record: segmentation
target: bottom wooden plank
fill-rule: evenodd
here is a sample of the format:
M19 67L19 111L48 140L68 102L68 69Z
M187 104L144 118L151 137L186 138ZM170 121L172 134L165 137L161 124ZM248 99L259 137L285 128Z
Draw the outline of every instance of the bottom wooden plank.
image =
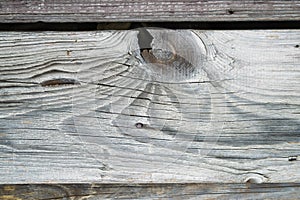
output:
M50 199L71 199L75 200L88 199L90 200L95 199L201 199L281 199L297 199L300 195L300 183L268 184L254 184L250 183L242 184L197 184L185 183L179 184L166 183L162 184L26 184L4 185L0 185L0 200L9 200Z

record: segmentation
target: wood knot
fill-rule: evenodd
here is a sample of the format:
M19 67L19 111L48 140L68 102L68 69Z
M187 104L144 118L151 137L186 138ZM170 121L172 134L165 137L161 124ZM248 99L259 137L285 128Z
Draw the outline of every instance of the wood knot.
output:
M141 63L140 67L144 68L143 70L150 75L151 79L158 82L167 83L189 82L192 79L197 80L202 72L203 65L206 52L205 46L202 40L194 32L188 31L178 31L155 29L144 29L139 30L138 37L138 52L143 60Z
M246 179L245 182L248 183L255 184L259 184L263 182L262 179L261 179L257 177L250 177Z
M173 52L161 50L162 49L153 49L155 50L149 49L142 49L141 52L142 56L145 61L145 62L149 63L153 63L166 65L170 65L177 59L178 59L176 54L173 53Z
M141 54L145 62L151 64L151 69L153 73L154 76L159 79L170 80L184 80L193 76L194 72L196 71L195 66L183 57L171 51L159 49L143 49L142 51L141 49Z
M245 179L245 183L250 184L260 184L266 182L266 180L269 178L261 174L252 174L252 175Z

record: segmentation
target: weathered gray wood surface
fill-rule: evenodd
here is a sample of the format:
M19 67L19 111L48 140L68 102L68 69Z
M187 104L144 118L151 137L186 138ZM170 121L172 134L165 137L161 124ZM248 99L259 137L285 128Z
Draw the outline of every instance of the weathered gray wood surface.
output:
M0 183L81 182L118 183L209 182L223 183L264 182L276 183L300 181L299 145L300 123L300 65L299 30L261 31L202 31L180 30L176 31L152 29L148 30L154 38L152 46L154 54L162 59L154 62L150 54L143 54L146 62L139 56L138 31L60 32L0 32ZM154 49L165 49L160 54ZM177 54L170 55L171 50Z
M0 200L27 200L64 199L81 200L126 199L157 199L162 200L171 199L178 200L187 199L192 200L205 199L209 200L216 199L228 200L237 199L247 199L251 200L256 199L278 199L293 200L298 199L300 195L299 184L259 184L261 185L251 184L170 184L130 184L126 185L120 184L42 184L20 185L0 185Z
M58 0L27 0L23 1L8 0L4 1L0 1L0 22L35 22L39 21L48 22L93 22L124 21L216 21L240 21L273 20L300 20L300 4L298 0L289 0L285 1L281 0L243 0L214 0L208 1L200 0L167 0L156 0L152 1L142 0L135 0L131 1L123 0L96 0L66 0L62 1Z

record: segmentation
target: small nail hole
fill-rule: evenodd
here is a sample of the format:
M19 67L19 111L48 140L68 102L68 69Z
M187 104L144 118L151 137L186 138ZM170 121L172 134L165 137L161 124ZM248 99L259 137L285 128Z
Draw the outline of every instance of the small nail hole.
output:
M234 14L234 11L230 9L230 10L227 11L227 13L231 15Z
M299 48L299 45L296 45L293 47L298 48Z
M296 161L297 160L297 156L290 156L288 159L288 161Z
M67 50L66 52L67 56L70 56L72 51L71 50Z
M141 123L139 122L135 124L136 128L143 128L144 125Z

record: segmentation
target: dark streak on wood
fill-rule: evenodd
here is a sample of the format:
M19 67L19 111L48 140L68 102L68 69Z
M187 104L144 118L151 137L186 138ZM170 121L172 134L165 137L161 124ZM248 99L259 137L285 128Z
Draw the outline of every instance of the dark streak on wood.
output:
M77 85L81 84L77 81L73 79L59 78L58 79L54 79L41 82L40 85L44 87L48 86L52 86L67 85Z

